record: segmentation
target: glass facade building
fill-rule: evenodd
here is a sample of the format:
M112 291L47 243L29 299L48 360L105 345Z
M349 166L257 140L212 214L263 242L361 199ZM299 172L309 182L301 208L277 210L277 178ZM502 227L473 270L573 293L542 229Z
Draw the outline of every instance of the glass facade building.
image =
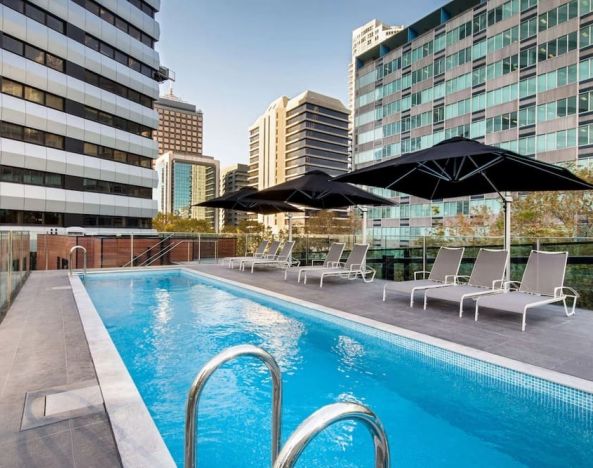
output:
M159 212L170 213L186 218L207 220L215 231L218 226L218 209L194 206L195 204L215 198L218 194L219 172L219 161L209 156L169 152L160 156L156 161L155 166L159 179L158 186L154 192L154 196L157 200Z
M458 0L450 2L359 56L356 63L354 116L353 167L359 168L409 152L429 147L445 139L457 136L472 138L553 163L587 164L593 153L593 0L551 1L524 0L490 1ZM379 191L399 201L398 207L372 209L369 216L370 232L378 239L386 235L407 238L428 234L448 217L467 214L484 205L496 213L501 208L496 194L432 202L391 192Z

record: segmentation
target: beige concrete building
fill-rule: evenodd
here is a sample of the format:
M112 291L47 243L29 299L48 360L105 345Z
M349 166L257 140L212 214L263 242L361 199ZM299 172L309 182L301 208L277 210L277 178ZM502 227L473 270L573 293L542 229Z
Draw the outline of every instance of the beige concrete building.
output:
M157 140L159 147L159 154L171 151L188 154L202 154L203 150L203 115L201 110L196 110L196 106L190 103L186 103L169 91L166 95L162 96L154 103L154 107L158 114L159 120L158 129L153 132L154 139Z
M343 173L348 170L349 147L348 126L349 110L337 99L310 91L306 91L291 99L285 96L274 101L249 129L250 149L248 184L260 190L299 176L313 169L320 169L332 175ZM285 227L285 215L260 217L262 221L276 231Z
M389 37L403 30L405 25L388 25L376 19L373 19L362 26L352 31L352 59L349 65L349 107L352 111L354 107L354 86L356 63L356 58L360 55L369 50Z
M209 156L179 153L169 151L160 156L156 161L155 166L158 176L158 185L153 196L158 202L158 212L176 214L180 216L196 219L203 219L208 220L214 230L218 230L218 210L211 208L195 207L194 204L214 198L218 196L219 178L219 161Z
M228 193L236 191L248 185L248 172L249 166L246 164L241 164L237 163L226 167L221 170L220 183L220 194L221 196ZM221 215L220 224L221 228L228 226L236 226L242 221L248 219L249 213L233 210L222 210Z

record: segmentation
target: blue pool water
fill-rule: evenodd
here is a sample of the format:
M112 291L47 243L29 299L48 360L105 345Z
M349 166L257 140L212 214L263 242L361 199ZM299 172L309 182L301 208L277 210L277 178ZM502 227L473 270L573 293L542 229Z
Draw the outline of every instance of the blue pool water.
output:
M508 467L517 466L590 466L593 459L593 396L554 385L543 388L545 382L403 338L397 337L248 291L178 271L173 272L87 275L84 282L94 303L176 462L182 467L184 410L187 392L196 373L211 357L229 346L250 343L263 347L277 359L284 374L283 441L313 410L335 401L359 401L369 406L380 416L387 430L394 466ZM222 368L206 386L200 406L198 452L200 467L269 467L271 386L265 366L253 359L245 358ZM372 467L372 445L364 427L347 422L333 426L313 441L302 457L298 467Z

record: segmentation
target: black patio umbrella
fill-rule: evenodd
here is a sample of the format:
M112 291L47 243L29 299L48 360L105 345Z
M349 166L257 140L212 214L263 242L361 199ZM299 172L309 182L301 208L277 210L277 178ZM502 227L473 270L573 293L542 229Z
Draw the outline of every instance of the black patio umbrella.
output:
M593 186L580 178L565 168L520 155L514 152L460 137L454 137L428 148L339 176L336 180L358 184L385 188L428 199L437 199L497 192L504 201L505 211L505 248L510 248L510 204L512 200L506 192L525 191L592 190Z
M370 193L352 185L343 182L339 182L328 174L319 170L313 170L299 177L258 192L257 197L261 199L280 201L301 205L318 209L332 209L343 208L355 205L393 205L393 202L382 197ZM366 239L366 222L363 228L363 243Z
M258 193L256 189L251 187L244 187L236 191L228 193L216 198L193 205L194 206L228 209L233 210L251 212L264 215L275 214L285 212L301 212L302 210L287 203L280 201L266 200L260 199L254 195Z

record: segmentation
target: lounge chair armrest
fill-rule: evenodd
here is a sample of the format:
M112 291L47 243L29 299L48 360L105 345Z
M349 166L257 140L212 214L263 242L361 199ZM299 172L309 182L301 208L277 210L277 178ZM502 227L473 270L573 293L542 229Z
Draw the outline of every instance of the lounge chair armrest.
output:
M350 271L359 270L361 269L363 265L361 264L351 264L349 269Z
M299 267L300 265L300 261L295 259L291 257L288 262L288 267Z
M373 268L367 265L365 265L365 269L363 274L362 277L363 281L368 283L373 281L376 275L376 270Z
M311 263L312 267L313 266L316 264L322 263L320 264L322 264L326 261L324 260L312 260Z
M492 289L494 290L499 289L503 289L505 281L502 279L496 279L498 280L493 280L492 285Z
M328 265L327 263L328 268L336 268L341 266L342 265L341 262L337 261L333 262L328 262Z
M565 296L574 298L575 300L580 297L579 293L573 288L571 287L564 286L560 287L556 287L554 290L554 297L558 297ZM570 292L572 294L566 294L562 291L566 290Z
M517 290L521 286L521 282L519 281L505 281L503 284L503 289L508 292L509 291Z
M415 272L414 273L414 280L417 280L418 278L418 274L423 274L423 279L425 278L427 274L431 274L430 273L429 271L417 271Z
M463 275L446 275L445 278L445 284L453 284L455 285L460 283L464 281L459 281L465 279L464 283L465 282L467 283L469 279L469 276Z

